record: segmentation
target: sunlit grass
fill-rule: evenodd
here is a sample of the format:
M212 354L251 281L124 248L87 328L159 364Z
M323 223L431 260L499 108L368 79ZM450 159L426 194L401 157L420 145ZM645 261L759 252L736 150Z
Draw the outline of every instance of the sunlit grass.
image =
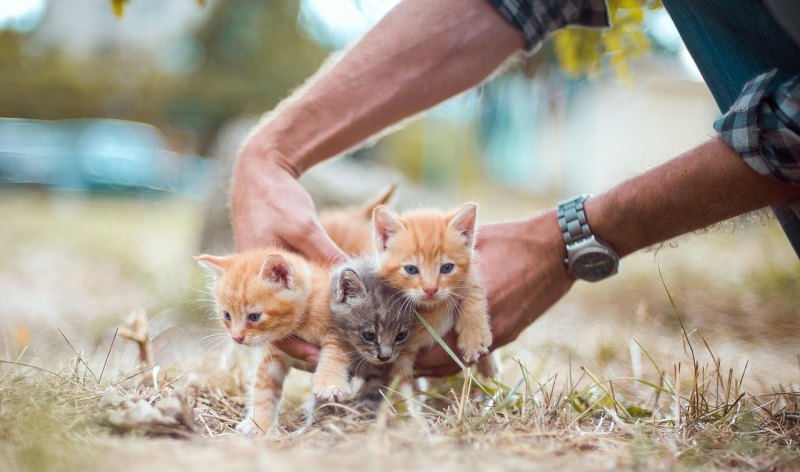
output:
M286 434L260 439L240 438L232 429L243 416L249 365L208 318L209 300L201 276L192 269L201 207L190 202L115 199L57 199L42 194L0 194L0 216L10 222L0 238L9 250L0 255L0 275L15 283L14 278L29 277L21 261L41 255L31 272L75 291L48 290L49 285L31 286L28 293L6 293L6 306L20 306L22 317L7 310L0 319L0 470L161 470L239 467L246 471L268 463L270 470L372 469L378 466L384 471L432 468L439 470L589 469L791 469L800 461L800 400L797 307L800 306L796 261L774 247L781 236L774 229L756 229L747 243L736 239L681 241L679 250L664 249L626 259L623 273L603 285L577 285L573 293L502 352L505 370L498 382L467 375L450 377L422 395L426 399L417 408L387 407L374 419L352 416L304 430L308 374L297 374L288 384L281 422ZM143 385L136 344L113 335L131 310L146 309L151 321L154 359L159 369L155 386ZM61 317L23 304L9 305L11 298L66 297ZM70 285L77 276L101 272L107 283ZM736 264L710 266L708 261L736 254ZM22 320L30 331L24 337L9 322ZM137 299L104 292L142 290ZM418 402L397 392L388 396L394 402Z
M436 408L423 403L417 416L387 407L376 420L353 417L328 425L259 443L266 447L303 447L313 444L336 451L354 451L363 443L374 449L381 439L408 446L421 434L458 456L464 448L488 448L516 446L559 451L558 455L588 450L604 452L627 466L658 467L666 462L685 466L790 469L800 458L799 392L789 389L753 396L742 389L743 372L732 371L697 332L682 332L680 341L689 351L686 361L662 366L644 347L640 347L655 371L655 376L603 378L587 365L570 366L571 376L539 378L523 362L514 362L516 380L511 386L472 377L469 369L448 383L456 388L425 394L438 402ZM11 447L7 463L15 464L22 470L59 470L63 463L86 463L85 447L122 433L126 437L164 436L198 441L213 440L208 447L227 447L226 441L236 436L232 429L244 414L243 383L246 377L215 369L213 359L190 372L173 368L152 387L140 385L135 374L115 383L99 378L76 356L57 371L6 362L0 365L0 440ZM299 401L290 399L281 420L288 431L296 430L305 422ZM707 349L714 362L704 365L690 361L692 349ZM166 421L146 419L145 413L132 413L142 401L148 409L161 411ZM180 418L179 409L163 407L168 401L177 402L190 411L191 424ZM475 399L483 388L493 401ZM625 452L612 452L621 444L625 445Z

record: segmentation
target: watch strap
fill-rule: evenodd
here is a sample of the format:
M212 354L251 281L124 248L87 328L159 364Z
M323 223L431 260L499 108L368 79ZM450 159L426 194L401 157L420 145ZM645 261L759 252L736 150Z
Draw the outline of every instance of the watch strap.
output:
M573 198L560 202L557 208L557 213L558 221L565 243L568 245L574 242L590 237L592 234L587 221L584 209L584 202L592 195L588 194L582 194Z

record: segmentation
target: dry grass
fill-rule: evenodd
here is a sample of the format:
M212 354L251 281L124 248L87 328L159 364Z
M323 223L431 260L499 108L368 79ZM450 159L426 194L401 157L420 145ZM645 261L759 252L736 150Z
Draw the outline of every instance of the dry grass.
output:
M441 469L486 468L523 468L537 464L553 467L587 467L592 469L643 468L653 470L696 467L791 470L800 462L798 391L755 396L740 390L741 373L723 369L721 358L712 365L685 368L683 364L656 367L656 379L601 379L585 366L577 366L574 378L559 379L555 376L539 381L523 364L518 364L519 380L512 386L482 385L492 401L476 401L478 388L465 388L469 380L451 379L452 390L436 393L437 407L424 406L418 417L386 409L374 420L346 416L303 432L256 439L239 438L231 429L244 413L241 378L221 371L162 377L157 387L142 387L135 376L114 385L95 381L77 359L59 373L10 363L3 366L0 383L0 435L6 448L0 462L5 470L63 470L64 463L87 470L102 470L110 459L91 451L99 445L114 454L130 455L127 443L134 443L142 456L132 458L131 471L168 460L147 437L182 439L169 447L193 450L199 445L219 449L217 460L233 459L253 442L268 453L314 468L329 462L361 468L365 457L380 457L390 470L443 462ZM297 391L293 391L281 421L292 429L304 421Z
M139 236L96 225L79 231L81 212L128 221L142 213L141 203L128 207L105 202L67 211L78 222L58 221L41 202L18 205L19 224L0 237L9 247L30 250L32 234L38 250L63 257L46 276L52 284L70 272L88 274L99 261L110 270L113 292L87 278L68 295L80 294L81 311L59 299L60 293L34 287L19 295L7 288L29 270L11 250L0 261L9 304L0 310L0 470L188 470L218 468L226 470L414 469L477 470L587 469L592 470L676 470L693 469L792 470L800 468L800 392L797 386L800 284L796 263L775 228L756 227L735 238L721 232L681 242L681 248L630 257L618 278L600 285L582 284L503 352L505 369L501 383L485 383L454 376L429 393L418 417L388 408L374 420L348 416L297 433L304 421L308 374L291 374L281 421L291 433L256 439L239 437L231 428L243 415L248 362L227 343L215 348L202 339L214 331L204 319L204 308L188 302L203 296L184 284L193 246L145 260L131 255L124 247L159 247L145 235L157 233L166 240L178 240L195 221L191 215L176 229L167 222L177 209L146 205ZM159 365L155 385L144 384L136 344L114 335L127 313L137 308L149 308L154 361ZM62 312L47 311L37 302L26 308L27 299L54 297L47 307L66 305ZM149 305L127 296L129 286L160 302ZM736 263L709 268L709 261L735 253ZM14 221L13 207L0 205L5 221ZM81 246L105 247L99 257L95 248L81 254ZM50 227L30 216L34 208ZM102 244L107 238L115 241L112 251ZM113 261L125 269L115 273ZM145 288L136 286L143 276Z

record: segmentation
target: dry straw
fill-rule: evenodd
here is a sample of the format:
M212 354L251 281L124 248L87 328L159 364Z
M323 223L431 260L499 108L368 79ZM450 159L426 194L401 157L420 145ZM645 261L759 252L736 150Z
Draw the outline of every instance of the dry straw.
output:
M662 469L686 466L753 469L790 470L800 461L800 397L794 389L779 387L769 395L751 396L742 388L746 367L739 372L729 369L699 332L687 330L672 296L664 285L682 334L677 349L685 349L689 362L662 366L640 342L634 341L650 366L633 365L633 371L647 372L640 377L604 378L587 365L569 366L568 378L536 376L527 366L517 360L518 380L511 385L475 377L469 367L463 366L463 374L447 380L441 390L421 392L420 397L404 397L390 385L385 406L377 415L367 417L346 406L335 409L341 415L307 426L299 395L289 395L282 418L287 433L268 438L268 448L299 450L310 447L333 454L358 454L373 450L435 455L450 449L455 464L474 465L470 450L501 451L525 461L536 453L553 458L568 455L573 466L591 458L615 458L615 465ZM68 463L87 468L87 455L75 455L76 445L99 444L111 437L169 437L194 442L231 440L237 437L233 429L244 413L243 377L205 365L160 374L147 364L114 382L104 379L106 361L97 376L81 352L62 334L75 356L60 369L52 370L18 360L0 360L0 465L13 469L57 469ZM694 352L700 346L713 361L702 366ZM142 383L149 376L154 382Z

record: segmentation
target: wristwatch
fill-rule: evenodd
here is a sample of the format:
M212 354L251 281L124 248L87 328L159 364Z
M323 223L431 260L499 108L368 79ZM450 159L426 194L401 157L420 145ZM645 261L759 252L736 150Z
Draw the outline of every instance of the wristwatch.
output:
M610 245L599 239L592 233L584 211L584 202L592 195L582 194L560 202L557 209L558 222L565 242L567 255L565 262L568 273L578 278L592 282L602 280L618 272L619 264L619 255Z

